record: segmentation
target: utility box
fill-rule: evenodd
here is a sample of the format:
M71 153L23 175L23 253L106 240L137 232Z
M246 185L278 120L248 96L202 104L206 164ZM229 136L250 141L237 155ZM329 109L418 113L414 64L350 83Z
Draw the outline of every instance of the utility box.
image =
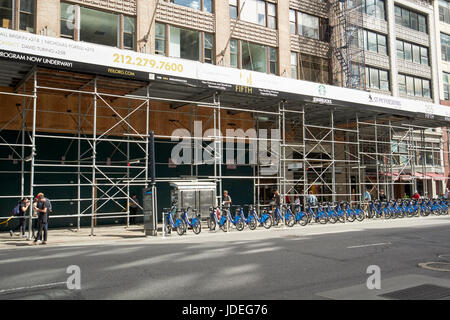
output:
M180 182L171 182L172 191L173 198L171 202L176 203L178 209L190 207L197 210L197 214L200 214L202 218L209 217L210 208L216 206L216 183L212 182L190 181L184 181Z
M157 209L156 205L157 201L156 188L157 187L153 186L150 188L145 188L143 191L143 216L144 232L146 236L157 236Z

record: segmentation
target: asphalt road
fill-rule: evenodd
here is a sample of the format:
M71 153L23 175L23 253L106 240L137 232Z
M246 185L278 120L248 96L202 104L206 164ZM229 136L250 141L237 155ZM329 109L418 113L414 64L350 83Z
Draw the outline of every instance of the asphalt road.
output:
M237 232L230 234L218 233L208 237L150 243L145 242L45 247L41 246L27 248L0 250L0 300L13 299L231 299L375 299L385 292L426 283L450 287L450 273L419 268L418 263L433 261L446 261L438 255L450 255L450 226L448 217L441 217L447 223L441 226L436 219L436 224L424 227L349 230L333 233L301 235L301 231L295 232L274 231L255 233L247 232L245 238L237 236ZM67 290L66 281L69 276L65 271L69 265L79 266L81 271L81 290ZM381 290L368 290L366 284L369 275L366 271L369 265L379 266L381 273Z

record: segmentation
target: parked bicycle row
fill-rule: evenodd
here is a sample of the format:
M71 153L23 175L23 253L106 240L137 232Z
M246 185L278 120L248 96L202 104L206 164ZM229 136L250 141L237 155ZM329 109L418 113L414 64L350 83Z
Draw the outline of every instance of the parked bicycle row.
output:
M391 219L419 216L438 215L449 214L449 200L441 199L437 200L429 199L412 200L408 199L400 199L388 201L371 201L364 203L350 203L346 201L336 202L326 202L304 206L300 204L272 206L273 205L260 206L259 213L253 205L221 207L211 207L207 222L208 230L215 231L217 227L225 232L234 229L241 231L247 227L251 230L261 227L269 229L273 226L284 225L291 228L296 224L303 226L313 223L325 224L330 223L332 224L359 221L378 218ZM200 214L189 208L182 208L178 211L175 205L169 209L165 209L164 228L166 234L170 234L172 230L176 230L179 235L184 235L190 228L196 235L202 231L202 220ZM194 213L189 219L189 212Z

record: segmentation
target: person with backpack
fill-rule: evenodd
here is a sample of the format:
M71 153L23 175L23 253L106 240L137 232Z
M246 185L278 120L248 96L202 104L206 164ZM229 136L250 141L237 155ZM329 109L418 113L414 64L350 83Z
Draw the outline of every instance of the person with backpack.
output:
M10 230L10 234L11 238L13 236L15 231L19 230L21 236L24 238L26 237L25 233L26 227L26 220L25 215L28 208L30 204L30 202L28 198L22 198L16 205L13 210L12 215L16 217L19 217L18 222L19 220L19 224L14 229Z
M48 222L48 218L49 214L52 210L50 201L46 198L45 198L43 194L40 194L36 205L35 209L37 212L38 218L37 216L38 226L38 232L32 244L37 244L37 242L41 237L42 235L42 243L40 243L44 245L47 244Z

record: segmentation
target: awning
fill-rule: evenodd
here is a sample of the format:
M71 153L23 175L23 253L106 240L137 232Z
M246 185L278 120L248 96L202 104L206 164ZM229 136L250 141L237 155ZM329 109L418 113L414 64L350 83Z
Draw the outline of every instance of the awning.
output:
M434 180L446 180L449 178L441 174L435 173L427 173L427 176Z

